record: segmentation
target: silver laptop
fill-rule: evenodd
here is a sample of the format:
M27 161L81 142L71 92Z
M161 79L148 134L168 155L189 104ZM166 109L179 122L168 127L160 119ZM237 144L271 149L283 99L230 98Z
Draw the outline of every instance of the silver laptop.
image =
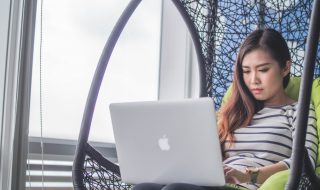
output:
M162 184L177 183L189 183L204 186L220 186L225 185L225 181L221 154L215 115L214 104L211 98L201 98L199 99L188 99L176 101L152 101L146 102L116 103L110 104L110 110L114 133L118 158L122 180L127 183L132 184L151 182Z

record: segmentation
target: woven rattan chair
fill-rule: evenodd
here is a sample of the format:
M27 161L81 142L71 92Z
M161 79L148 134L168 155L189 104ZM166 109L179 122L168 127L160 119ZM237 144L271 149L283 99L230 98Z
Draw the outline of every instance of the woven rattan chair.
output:
M195 48L198 60L200 75L200 96L214 96L215 105L219 108L222 99L232 79L232 67L241 41L253 30L257 28L269 27L274 28L281 32L287 41L291 52L293 63L292 76L301 76L308 32L312 7L315 7L313 12L312 27L309 33L309 44L302 79L301 92L306 95L299 99L302 106L301 113L305 110L303 105L309 105L311 84L313 77L315 62L319 63L319 53L315 50L318 44L319 28L319 9L320 5L318 0L314 6L312 1L262 0L241 1L237 0L172 0L185 22L191 35ZM142 0L131 0L116 24L105 46L94 75L83 116L73 167L73 183L75 189L130 189L132 186L122 183L119 167L105 158L88 143L88 138L95 105L101 84L106 68L114 47L122 31L131 15ZM299 154L304 147L305 129L299 127L299 139L294 146L294 156L288 189L293 189L305 183L310 189L312 183L319 190L317 178L312 170L308 169L309 164L303 164L303 154ZM305 119L299 117L298 121L305 124ZM319 75L319 65L315 68ZM308 179L303 182L299 179Z

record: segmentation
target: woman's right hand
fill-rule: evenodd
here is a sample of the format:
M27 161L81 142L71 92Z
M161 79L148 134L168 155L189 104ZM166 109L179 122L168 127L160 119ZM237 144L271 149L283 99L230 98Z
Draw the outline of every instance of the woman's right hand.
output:
M239 184L248 182L250 181L250 177L248 173L244 172L238 170L233 168L226 165L224 167L224 171L227 184L228 183Z

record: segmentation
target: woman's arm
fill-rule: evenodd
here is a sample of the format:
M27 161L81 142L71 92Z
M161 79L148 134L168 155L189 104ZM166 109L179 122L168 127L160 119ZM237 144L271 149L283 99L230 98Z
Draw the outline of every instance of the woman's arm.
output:
M235 169L228 166L225 166L224 168L226 180L227 183L235 183L237 184L251 182L251 174L245 171L240 171ZM278 162L278 163L267 166L262 167L258 168L259 170L257 177L257 181L256 182L257 184L261 184L272 175L276 173L277 172L288 169L287 165L282 162Z
M258 184L262 184L265 181L272 175L280 171L286 170L289 168L282 162L278 162L278 163L263 167L259 168L259 173L257 177L257 182Z
M313 107L311 104L309 111L308 125L307 128L306 141L305 145L307 149L309 156L310 159L314 168L315 168L316 161L318 153L318 138L317 134L316 121L315 112ZM276 173L277 172L290 168L291 162L291 158L289 158L274 164L259 168L259 173L257 177L257 182L255 183L261 184L272 175ZM225 167L225 171L226 179L227 183L244 183L249 182L251 181L251 177L249 173L245 171L240 171L230 167L226 166ZM295 138L295 131L297 130L293 130L293 138ZM294 121L295 121L296 117L296 115L294 115L293 120ZM294 123L293 121L293 126L294 128Z

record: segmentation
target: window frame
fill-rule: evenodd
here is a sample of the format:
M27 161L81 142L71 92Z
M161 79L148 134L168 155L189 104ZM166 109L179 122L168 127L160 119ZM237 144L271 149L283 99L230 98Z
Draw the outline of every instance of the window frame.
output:
M0 159L1 163L0 168L0 184L1 189L25 189L25 172L26 164L25 162L27 154L29 108L32 63L34 31L36 0L5 0L0 2L1 12L1 21L5 23L2 27L5 29L0 32L1 38L5 40L0 50L1 67L3 68L1 82L1 99L2 103L1 108L1 134L0 138L1 148Z

